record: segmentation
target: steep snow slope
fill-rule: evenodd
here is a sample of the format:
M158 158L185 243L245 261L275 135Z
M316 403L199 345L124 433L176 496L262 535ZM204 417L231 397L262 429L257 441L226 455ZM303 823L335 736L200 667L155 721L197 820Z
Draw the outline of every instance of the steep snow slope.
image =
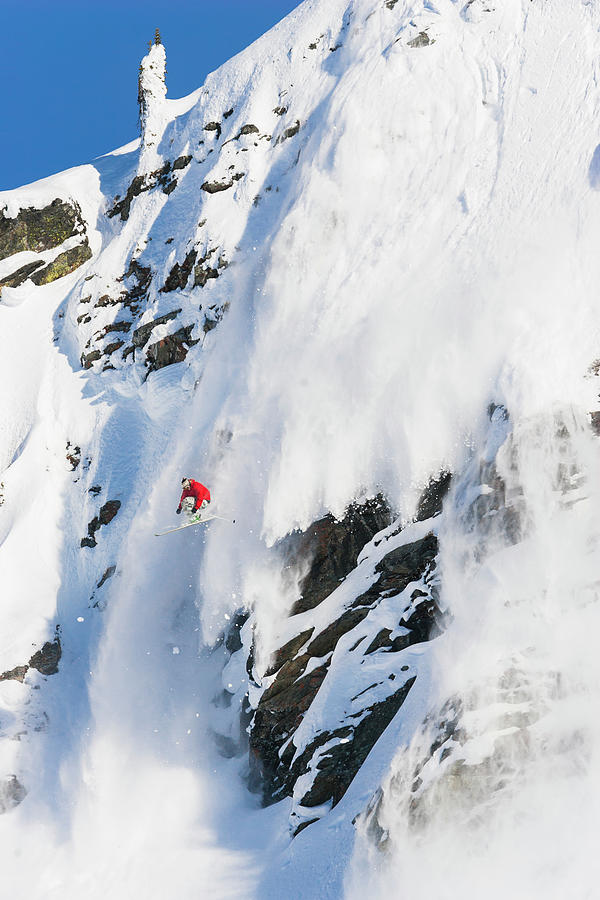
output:
M17 897L324 897L395 895L401 883L407 897L491 894L482 858L506 893L505 871L518 872L520 896L589 896L594 873L580 863L591 845L598 741L590 710L599 693L593 641L597 619L598 449L587 417L596 407L598 232L599 8L576 0L437 0L307 0L280 25L214 74L189 99L170 101L154 90L142 140L81 168L0 196L6 220L59 199L80 209L92 258L54 282L2 287L0 314L2 497L0 521L3 596L0 698L3 878ZM248 786L244 731L277 680L276 652L287 645L289 663L368 592L371 604L326 653L308 652L301 675L320 682L289 737L295 761L275 753L290 770L314 740L314 753L280 802L265 809ZM375 534L317 605L294 615L312 560L288 564L288 537L377 494L387 497L391 524ZM370 743L352 784L310 808L318 773L393 689L399 704ZM209 483L218 510L237 519L156 539L154 532L171 521L184 473ZM413 522L423 486L443 471L455 474L442 516ZM378 573L414 543L428 552L401 588L386 589ZM0 280L33 261L48 264L70 249L69 239L47 250L23 250L0 261ZM421 595L448 630L409 637ZM543 831L544 785L557 784L556 811ZM585 838L575 849L570 836L580 814ZM563 855L553 853L555 834L563 835Z

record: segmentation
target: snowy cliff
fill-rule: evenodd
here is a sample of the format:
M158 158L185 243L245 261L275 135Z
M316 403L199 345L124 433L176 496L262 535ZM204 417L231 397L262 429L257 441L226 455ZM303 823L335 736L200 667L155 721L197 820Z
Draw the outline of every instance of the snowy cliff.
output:
M3 878L15 897L331 898L378 897L587 897L593 895L600 673L595 645L600 577L599 355L600 7L580 0L309 0L182 101L164 95L165 48L155 42L140 67L141 139L87 165L0 195L0 617L0 830ZM184 474L208 483L220 521L157 537L173 521Z

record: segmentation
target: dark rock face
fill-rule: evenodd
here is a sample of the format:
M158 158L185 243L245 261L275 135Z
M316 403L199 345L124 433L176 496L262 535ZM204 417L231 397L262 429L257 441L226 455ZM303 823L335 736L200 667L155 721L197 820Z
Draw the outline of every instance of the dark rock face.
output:
M93 363L101 358L102 354L101 350L93 350L86 354L82 354L81 359L81 364L84 369L90 369Z
M116 570L116 566L111 564L105 571L102 577L97 585L97 589L101 588L107 580L113 576Z
M42 675L51 675L58 672L58 666L62 653L60 641L58 636L51 642L46 642L41 649L32 656L29 662L29 667L37 669Z
M219 273L218 269L210 267L204 267L197 265L195 269L194 286L199 286L204 287L208 280L219 278Z
M190 339L193 329L193 325L189 325L149 346L146 352L146 356L150 372L155 371L175 363L181 362L186 358L189 348L199 341Z
M0 681L11 680L15 680L21 683L23 682L29 668L28 664L15 667L11 670L6 671L0 674Z
M215 181L211 182L205 182L201 185L201 189L210 194L221 192L230 189L233 185L235 181L242 177L242 174L237 176L233 176L230 181L220 182Z
M85 262L91 258L92 254L87 239L84 242L58 255L50 264L39 270L30 276L34 284L39 285L47 284L64 276L71 273Z
M444 499L447 494L450 487L452 476L450 472L441 472L436 478L432 478L419 499L415 521L423 521L441 513Z
M22 209L14 219L7 218L2 210L0 213L0 260L25 250L39 252L57 247L70 237L85 230L80 211L74 204L56 198L51 204L39 210L31 208Z
M197 250L190 250L186 256L182 264L175 263L166 280L165 285L161 288L161 292L171 292L178 289L184 289L186 285L197 257Z
M310 789L301 800L301 805L305 807L318 806L331 800L334 806L339 802L362 765L374 745L397 712L406 698L416 678L412 677L399 689L382 701L368 708L368 714L355 728L349 726L330 733L324 733L318 737L320 747L337 737L341 741L330 748L317 764L318 773ZM311 745L305 752L308 758L312 757L317 747Z
M28 664L16 667L12 670L6 671L0 675L0 681L11 680L16 680L22 683L29 669L34 668L42 674L46 676L52 675L58 673L58 664L62 654L61 643L57 634L53 641L44 643L43 647L35 653L30 659Z
M109 524L116 515L121 505L120 500L108 500L101 508L98 515L93 518L88 524L88 536L82 539L80 546L94 548L97 544L95 534L101 526Z
M78 446L73 446L69 440L66 447L66 460L70 463L71 467L71 471L75 471L81 462L81 448Z
M368 614L370 610L368 606L359 608L351 608L346 610L332 623L323 630L310 644L307 649L307 653L312 657L320 658L332 653L341 637L357 626Z
M282 134L278 139L277 143L282 142L294 136L299 132L300 128L300 121L296 120L295 124L285 129Z
M173 171L182 169L186 167L190 163L192 159L192 155L184 155L186 156L181 156L175 159L172 167Z
M392 594L397 594L404 590L411 582L417 581L432 568L438 551L438 542L436 536L431 533L422 539L402 546L390 552L377 565L375 571L380 575L372 586L354 601L353 606L372 605L378 601L383 593Z
M0 296L3 287L18 287L37 269L44 264L42 260L38 260L27 264L20 268L10 275L1 280L0 281Z
M287 661L294 658L300 649L312 635L315 627L311 627L293 638L284 645L277 651L271 664L266 674L269 675L275 674Z
M297 774L289 769L289 760L280 757L280 752L287 739L297 728L327 675L327 668L324 664L302 677L310 656L306 655L286 663L281 670L276 680L262 697L252 722L250 738L251 764L258 770L263 787L263 801L268 804L292 793Z
M182 310L178 308L155 319L135 329L132 336L132 343L135 348L142 348L147 342L153 329L159 325L164 324L176 318Z
M208 123L208 124L204 126L204 130L209 131L216 131L216 138L219 139L221 134L221 126L219 122L212 121Z
M257 133L259 133L259 130L257 126L253 124L247 124L241 127L239 134L237 136L238 140L241 136Z
M171 193L177 185L177 181L172 172L185 168L193 158L189 156L180 156L173 163L166 161L162 167L150 173L135 176L131 183L128 187L124 198L116 198L113 207L106 212L109 219L119 214L123 222L129 218L132 202L139 195L156 187L160 187L166 195Z
M121 320L108 324L103 330L103 337L107 334L115 332L119 332L124 333L129 331L131 327L132 321Z
M104 356L109 356L116 351L123 347L125 342L120 340L109 343L105 346L104 351Z
M396 653L413 644L428 640L440 633L442 616L437 605L436 560L438 545L435 535L430 533L419 540L396 547L377 563L374 583L337 615L336 619L315 635L313 626L306 628L278 650L267 673L276 677L263 694L256 708L250 729L251 766L256 780L262 785L264 803L270 803L292 794L298 778L310 771L316 774L301 803L304 808L339 802L372 748L403 703L416 677L412 676L394 690L395 674L377 684L390 684L389 694L352 714L342 726L332 731L322 731L297 755L294 734L329 673L332 655L341 638L356 629L385 599L389 626L382 628L357 652L365 657L375 653ZM313 562L303 585L303 596L316 601L305 608L311 609L338 587L341 571L346 574L355 566L360 552L376 533L389 524L389 509L382 497L361 506L353 506L340 523L329 517L319 521L300 538L308 543L299 544L297 535L294 552L307 553ZM406 597L405 588L417 581L410 597ZM370 690L374 684L361 691L353 701ZM394 605L395 595L402 596L402 601ZM399 625L401 634L391 637ZM357 651L361 637L351 650Z
M197 261L194 270L194 287L199 286L204 287L209 280L216 279L221 275L222 271L228 267L228 262L223 256L219 256L216 264L209 265L205 265L210 258L217 252L215 247Z
M383 497L379 496L361 505L352 504L341 521L336 521L331 514L316 522L305 532L285 539L282 549L289 565L298 566L308 559L312 560L309 570L301 585L302 594L291 611L292 615L314 608L333 591L355 566L359 553L375 534L389 525L391 521L390 509Z
M407 42L407 45L412 48L419 48L427 46L436 42L430 38L426 31L421 31L415 38Z

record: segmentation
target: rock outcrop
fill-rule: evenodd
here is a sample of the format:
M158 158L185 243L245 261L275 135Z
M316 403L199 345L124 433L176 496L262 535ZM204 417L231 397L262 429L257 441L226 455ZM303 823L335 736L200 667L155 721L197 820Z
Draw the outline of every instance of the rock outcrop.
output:
M341 521L327 515L302 534L292 535L278 547L286 566L308 568L301 584L301 595L291 611L290 629L297 618L299 631L273 654L265 687L255 707L249 728L252 781L261 786L265 804L293 795L292 827L296 833L315 819L309 811L334 805L341 799L370 752L407 697L417 675L402 662L401 651L439 635L444 621L438 605L437 536L425 527L434 517L403 530L390 528L391 512L384 498L377 497L362 504L352 504ZM325 682L328 694L346 691L335 661L340 659L352 658L353 685L359 684L364 671L365 687L345 701L346 714L336 728L312 714L312 705ZM438 514L449 477L445 475L423 495L420 508ZM371 583L366 590L350 591L341 585L359 570L364 573L351 584ZM303 731L303 721L310 716L310 726ZM368 561L372 555L379 558L374 565ZM250 660L249 671L255 673Z
M52 203L41 209L28 208L20 210L15 218L7 218L4 211L0 211L0 259L4 259L22 251L32 251L37 253L57 247L69 238L85 230L80 210L75 204L56 198Z

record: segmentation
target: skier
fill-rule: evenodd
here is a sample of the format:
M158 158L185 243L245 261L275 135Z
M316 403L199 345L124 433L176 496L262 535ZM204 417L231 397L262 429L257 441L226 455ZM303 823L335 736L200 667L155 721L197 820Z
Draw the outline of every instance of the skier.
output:
M176 513L179 515L182 510L189 516L190 520L195 519L200 519L203 510L207 508L210 502L210 492L203 484L188 477L182 478L182 493Z

